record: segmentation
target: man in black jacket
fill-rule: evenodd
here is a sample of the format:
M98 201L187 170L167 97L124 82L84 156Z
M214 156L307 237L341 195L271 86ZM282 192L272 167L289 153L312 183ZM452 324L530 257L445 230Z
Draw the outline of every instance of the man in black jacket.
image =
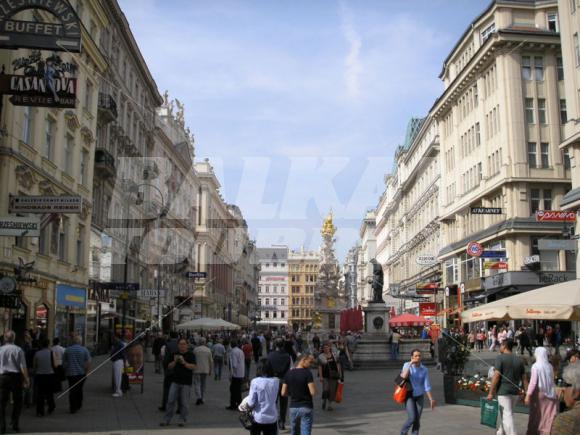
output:
M174 355L178 351L178 347L177 332L171 330L170 334L170 338L165 345L165 351L162 364L164 371L163 391L162 404L159 408L160 411L166 411L166 407L168 399L169 391L172 382L172 378L173 370L168 367L169 363L173 361Z
M278 396L279 408L279 418L278 425L280 430L285 430L285 425L288 402L288 396L281 396L281 387L287 372L290 370L292 363L291 357L285 349L285 340L279 337L275 342L275 350L268 355L268 359L272 366L275 376L280 379L280 388Z

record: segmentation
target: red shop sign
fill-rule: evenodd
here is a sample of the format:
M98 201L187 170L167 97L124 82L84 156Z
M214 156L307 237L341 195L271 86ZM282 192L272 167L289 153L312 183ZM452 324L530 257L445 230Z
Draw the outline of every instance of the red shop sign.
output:
M420 316L426 317L427 316L436 316L437 310L437 304L433 302L428 302L424 303L419 303L419 310Z
M554 211L538 210L535 215L536 221L541 222L576 222L576 212L572 211L571 212L565 211Z

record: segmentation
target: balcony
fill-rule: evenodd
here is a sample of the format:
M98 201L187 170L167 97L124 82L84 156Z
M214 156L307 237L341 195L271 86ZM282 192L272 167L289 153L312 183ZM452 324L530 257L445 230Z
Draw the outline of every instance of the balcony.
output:
M99 93L98 104L98 120L100 124L106 124L115 120L116 120L118 115L116 102L111 95L104 93Z
M95 152L95 175L99 176L103 178L113 178L116 176L115 159L106 149L101 148L97 148Z

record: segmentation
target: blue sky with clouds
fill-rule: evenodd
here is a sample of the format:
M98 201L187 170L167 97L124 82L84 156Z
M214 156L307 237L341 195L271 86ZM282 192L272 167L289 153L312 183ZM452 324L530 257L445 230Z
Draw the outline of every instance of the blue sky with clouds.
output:
M490 4L488 0L161 0L119 0L146 61L162 93L166 89L185 104L186 121L196 138L197 159L210 158L222 183L225 200L239 205L259 246L279 243L316 249L320 243L319 231L323 217L332 208L337 226L337 253L341 259L357 239L361 220L366 210L375 206L383 188L383 176L390 171L394 149L403 141L408 120L414 116L424 116L443 88L438 76L444 59L471 21Z

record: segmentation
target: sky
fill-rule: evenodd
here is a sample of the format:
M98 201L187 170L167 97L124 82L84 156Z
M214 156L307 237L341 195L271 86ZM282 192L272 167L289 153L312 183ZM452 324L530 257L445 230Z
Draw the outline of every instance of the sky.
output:
M196 160L209 158L222 185L221 190L226 202L239 205L247 221L251 236L260 247L286 243L291 249L318 249L321 243L320 230L324 217L332 210L337 231L337 256L342 262L348 249L357 243L361 221L367 211L375 208L384 189L384 176L391 172L394 150L403 142L410 117L424 117L444 88L438 77L445 58L474 18L488 6L489 0L124 0L118 0L161 94L167 89L171 97L184 102L186 123L194 134Z

